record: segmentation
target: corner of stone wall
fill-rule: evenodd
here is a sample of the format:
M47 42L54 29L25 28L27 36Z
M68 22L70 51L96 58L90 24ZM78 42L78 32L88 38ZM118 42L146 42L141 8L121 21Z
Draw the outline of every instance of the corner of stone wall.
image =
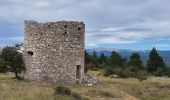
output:
M37 24L37 22L32 20L26 20L24 21L25 25Z

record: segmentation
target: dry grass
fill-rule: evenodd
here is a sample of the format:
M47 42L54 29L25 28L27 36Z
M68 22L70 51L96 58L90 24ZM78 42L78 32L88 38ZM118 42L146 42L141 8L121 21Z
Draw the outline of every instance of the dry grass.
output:
M104 83L108 85L115 86L119 89L120 89L133 96L143 100L169 100L170 98L170 78L164 77L151 77L144 81L140 82L138 79L132 78L125 79L121 78L112 78L101 76L99 76L99 72L95 71L91 71L89 74L93 76L95 76Z
M0 74L0 100L53 100L54 98L54 89L53 89L56 84L44 83L37 82L33 82L19 81L11 78L15 76L14 75L10 73L6 73L8 74ZM83 97L88 98L91 100L107 100L115 98L123 98L123 96L119 90L115 87L111 85L103 83L102 84L95 86L89 87L81 85L68 85L69 88L74 92L78 94ZM57 100L72 100L72 98L68 96L64 96L66 97L58 97Z
M170 96L170 79L165 77L158 78L152 77L145 81L141 82L136 79L132 78L125 79L115 78L104 77L101 75L99 75L100 71L90 71L89 74L95 77L101 81L100 85L89 87L81 85L68 85L69 88L74 92L78 94L83 97L88 98L91 100L114 100L112 99L119 100L137 100L137 98L144 100L169 100ZM13 79L12 80L13 74L9 73L5 74L0 74L0 100L54 100L54 89L53 89L56 84L45 83L41 82L32 82L20 81ZM68 96L64 96L66 97L58 97L57 100L74 100L74 99Z
M5 75L0 75L0 100L53 100L53 90L50 84L45 83L31 82L19 81L11 78L14 76L11 74L7 74Z

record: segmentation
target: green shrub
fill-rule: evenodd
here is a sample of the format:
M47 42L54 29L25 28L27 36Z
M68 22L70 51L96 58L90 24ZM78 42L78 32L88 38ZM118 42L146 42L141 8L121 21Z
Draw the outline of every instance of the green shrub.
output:
M77 100L81 100L82 97L78 94L76 93L72 93L72 96Z
M89 100L89 99L81 97L80 95L76 93L71 91L70 88L63 86L59 86L55 87L55 89L54 100Z
M84 72L87 73L89 69L90 70L97 71L100 69L97 67L95 67L96 65L92 63L88 63L90 64L85 64L85 68Z
M170 67L167 67L166 72L165 70L165 75L168 77L170 77Z
M139 71L136 76L136 78L140 81L146 80L148 77L148 72L146 71Z
M115 75L116 75L121 78L126 78L131 77L139 79L141 81L146 80L148 76L148 72L144 70L140 69L142 70L140 70L135 67L126 67L122 68L118 67L113 68L111 67L107 67L104 71L104 76L109 76L114 74Z
M71 91L68 87L62 86L57 86L55 89L55 94L58 95L71 95Z
M114 74L115 74L122 78L126 78L129 77L129 72L131 72L126 69L118 68L114 68Z
M156 76L161 76L159 77L163 76L166 76L166 72L163 68L159 67L156 71L157 72L154 72L155 77Z
M118 73L119 78L120 77L123 78L127 78L131 76L132 74L133 76L133 73L125 69L121 71Z
M104 70L104 74L102 75L107 76L112 75L114 72L112 67L108 67Z

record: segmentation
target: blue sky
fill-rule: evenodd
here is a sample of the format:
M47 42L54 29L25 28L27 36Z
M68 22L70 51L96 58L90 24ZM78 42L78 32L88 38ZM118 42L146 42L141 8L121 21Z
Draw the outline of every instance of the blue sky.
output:
M114 48L127 49L144 50L148 50L154 47L160 50L170 50L170 8L169 3L170 5L170 0L1 0L0 3L0 46L12 45L16 43L20 43L23 42L24 30L24 20L35 20L39 22L43 22L64 20L83 21L86 25L86 36L85 40L86 44L86 48Z

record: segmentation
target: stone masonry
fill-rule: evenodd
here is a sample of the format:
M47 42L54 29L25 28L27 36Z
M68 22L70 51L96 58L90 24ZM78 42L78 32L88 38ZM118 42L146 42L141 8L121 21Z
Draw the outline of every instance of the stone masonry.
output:
M48 22L46 23L39 23L35 21L25 21L25 28L24 45L23 58L26 70L24 73L24 78L27 80L46 81L50 82L65 83L71 83L82 82L84 75L84 41L85 25L83 22L69 21Z

